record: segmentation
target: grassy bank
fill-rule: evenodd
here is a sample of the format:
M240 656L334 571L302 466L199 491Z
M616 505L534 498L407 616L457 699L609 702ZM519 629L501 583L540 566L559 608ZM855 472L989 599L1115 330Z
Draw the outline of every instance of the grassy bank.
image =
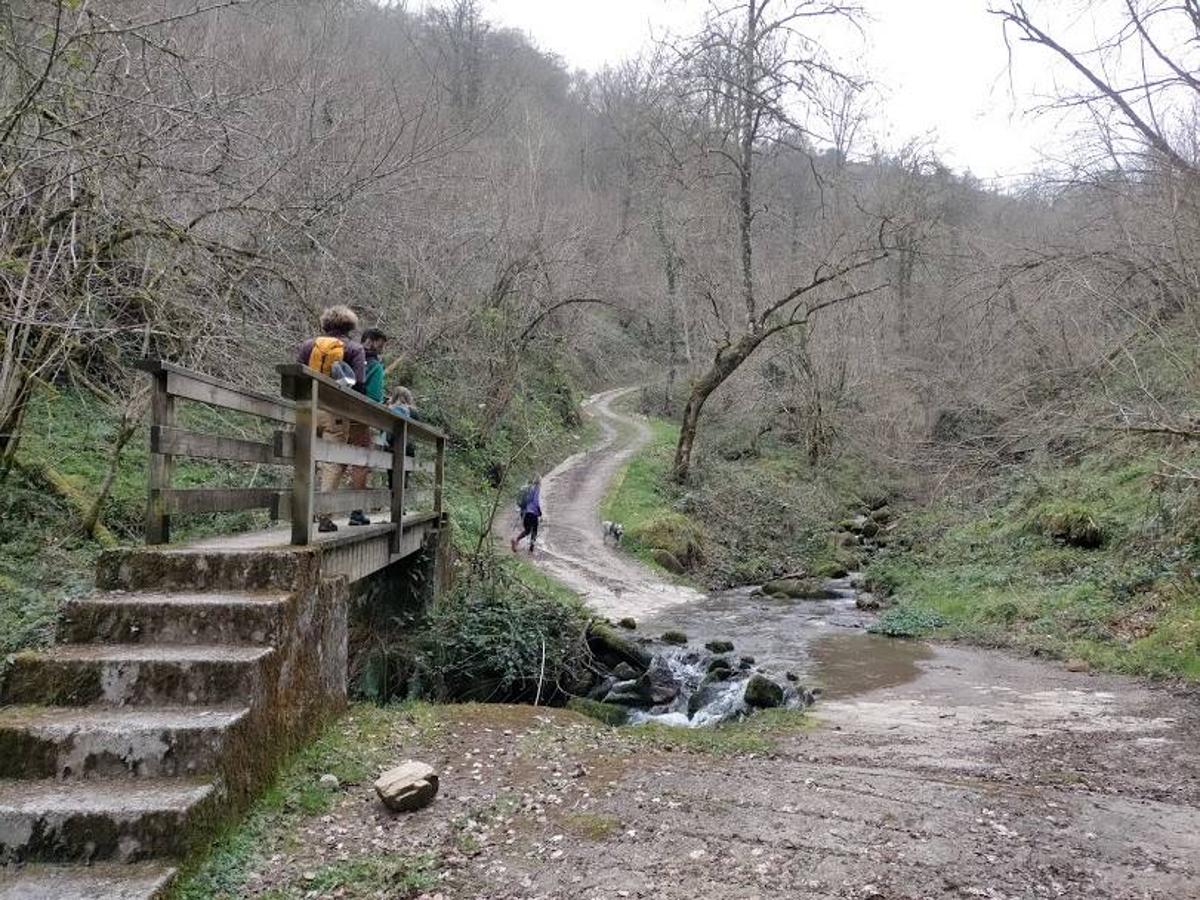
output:
M761 582L781 573L804 569L819 574L854 568L862 561L836 543L834 533L837 522L859 509L864 501L892 492L888 479L849 455L822 466L810 466L795 447L763 440L752 453L724 453L707 450L698 453L691 482L684 488L669 480L679 428L673 423L651 417L652 441L634 457L614 482L602 507L603 517L626 525L625 549L655 565L654 549L666 549L697 581L715 587Z
M1078 658L1097 668L1128 673L1200 679L1200 583L1196 579L1200 550L1197 510L1185 481L1168 477L1169 473L1196 470L1200 454L1129 439L1071 462L1041 459L992 484L985 497L945 499L904 517L891 545L870 568L869 577L880 587L894 592L898 605L883 618L882 630L898 634L931 634L1063 658Z

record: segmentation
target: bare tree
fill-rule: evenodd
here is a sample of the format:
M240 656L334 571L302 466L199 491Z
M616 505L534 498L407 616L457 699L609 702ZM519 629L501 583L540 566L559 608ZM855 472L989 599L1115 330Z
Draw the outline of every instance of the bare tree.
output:
M807 326L812 316L822 309L876 292L882 285L876 280L858 281L888 255L880 242L870 242L870 233L827 235L824 244L810 250L809 274L765 297L760 284L756 252L769 244L760 239L760 221L766 209L757 193L760 157L779 149L804 151L804 114L819 81L850 81L835 67L812 32L816 23L839 20L853 23L858 7L815 1L786 3L769 0L750 0L713 12L703 30L689 45L679 48L682 88L698 101L697 126L705 155L713 161L712 177L731 180L736 236L736 264L741 313L733 313L715 278L702 288L721 330L710 366L693 381L685 408L674 463L674 477L681 482L688 477L700 417L707 399L761 346L780 331Z

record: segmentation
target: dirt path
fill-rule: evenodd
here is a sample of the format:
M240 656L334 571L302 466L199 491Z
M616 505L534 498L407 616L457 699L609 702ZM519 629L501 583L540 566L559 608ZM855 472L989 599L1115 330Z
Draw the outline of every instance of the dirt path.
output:
M329 814L315 816L259 869L241 896L255 896L289 883L297 896L314 896L301 873L385 853L429 861L424 900L611 900L742 900L780 898L867 900L1036 900L1200 900L1200 698L1196 691L1175 691L1127 678L1066 672L1063 666L959 646L917 647L902 667L888 662L889 650L842 628L834 641L858 641L849 656L865 658L880 678L866 678L855 668L803 717L770 724L761 715L719 731L605 727L568 711L498 706L435 706L432 726L399 709L389 727L389 758L425 758L442 771L442 790L435 804L408 817L384 812L367 781L347 786ZM595 510L613 473L647 439L644 425L613 412L611 392L590 404L606 433L600 447L565 462L548 480L549 543L542 564L611 615L688 598L602 545ZM367 887L330 896L393 896Z
M805 726L779 726L762 747L678 730L610 729L563 710L495 706L435 707L433 728L396 711L391 756L425 758L442 770L441 793L435 804L408 817L383 812L368 781L347 786L333 809L286 841L240 896L255 896L289 882L305 897L302 874L382 853L429 860L432 884L419 894L422 900L607 900L767 900L771 898L870 900L1035 900L1195 900L1200 897L1200 722L1195 699L1110 676L1088 676L991 652L937 647L914 681L842 701L818 703ZM335 896L394 896L364 888Z
M567 459L543 478L544 531L535 560L544 570L580 593L596 611L612 618L648 616L676 604L698 599L700 595L688 588L664 582L628 555L621 554L603 539L599 509L610 484L628 460L650 440L650 430L643 420L614 411L611 404L636 388L623 388L595 395L584 404L585 414L595 417L602 430L602 439L594 446Z

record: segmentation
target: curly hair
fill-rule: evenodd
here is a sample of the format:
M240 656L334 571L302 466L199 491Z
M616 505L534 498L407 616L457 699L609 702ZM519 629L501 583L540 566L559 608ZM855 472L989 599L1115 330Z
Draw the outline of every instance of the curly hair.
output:
M352 309L344 305L335 305L324 310L320 317L320 326L323 332L338 335L348 334L358 327L358 318Z

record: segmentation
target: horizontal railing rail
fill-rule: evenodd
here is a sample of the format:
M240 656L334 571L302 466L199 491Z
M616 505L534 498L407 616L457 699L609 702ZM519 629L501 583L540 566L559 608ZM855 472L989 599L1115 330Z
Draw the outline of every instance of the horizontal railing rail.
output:
M142 360L138 365L154 378L151 406L149 487L146 520L146 541L152 544L169 542L172 515L268 509L272 519L291 519L293 545L312 543L314 519L359 510L388 509L393 525L393 547L398 551L405 528L442 520L446 438L442 431L394 411L303 365L279 365L282 397L242 388L161 360ZM176 459L191 458L283 467L291 471L291 487L174 488ZM266 421L272 430L270 441L198 431L180 426L175 400L194 401L216 409L245 414ZM317 488L319 465L335 465L389 473L390 486L320 492ZM368 447L325 438L325 426L333 423L367 430ZM387 439L376 443L375 431Z

